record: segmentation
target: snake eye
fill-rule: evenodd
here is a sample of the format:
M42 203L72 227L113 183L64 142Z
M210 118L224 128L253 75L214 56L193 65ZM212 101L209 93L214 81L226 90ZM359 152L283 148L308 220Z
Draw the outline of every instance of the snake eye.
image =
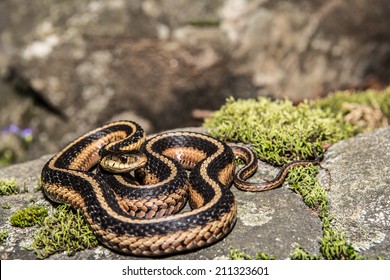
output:
M123 164L127 163L128 159L127 161L127 157L123 156L120 156L119 159L122 164Z

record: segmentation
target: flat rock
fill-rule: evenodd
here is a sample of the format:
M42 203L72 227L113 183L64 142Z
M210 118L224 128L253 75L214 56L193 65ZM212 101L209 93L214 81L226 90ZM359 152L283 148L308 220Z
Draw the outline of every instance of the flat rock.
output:
M385 128L368 134L364 134L338 143L332 146L327 152L322 166L330 171L331 179L329 195L329 205L330 215L334 217L333 224L335 228L340 228L345 234L356 250L360 251L361 255L371 258L380 257L390 259L390 152L390 128ZM319 174L320 184L325 185L329 184L329 175L323 170Z

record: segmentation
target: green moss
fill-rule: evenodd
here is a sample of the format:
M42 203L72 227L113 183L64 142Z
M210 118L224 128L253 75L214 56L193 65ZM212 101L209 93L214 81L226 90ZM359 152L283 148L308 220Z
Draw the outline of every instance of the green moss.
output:
M34 240L31 249L35 251L38 258L43 259L55 253L65 251L68 255L72 255L78 251L97 246L98 242L90 228L79 211L72 210L68 205L62 205L57 208L52 216L48 216L43 222L43 225L34 236Z
M390 118L390 87L389 87L382 91L370 90L353 92L349 91L341 91L331 94L325 98L317 101L316 104L317 108L329 111L336 112L342 116L344 120L347 120L357 127L359 132L365 132L388 125Z
M0 195L6 195L17 194L19 189L14 179L6 180L5 178L4 180L0 180Z
M41 223L48 214L48 209L42 206L36 206L34 205L18 211L13 214L10 218L10 221L11 225L19 227L27 227L35 225Z
M293 260L317 260L321 259L321 257L317 255L311 255L305 250L304 250L300 244L296 243L296 247L292 254L290 258Z
M290 100L282 100L272 101L268 98L260 97L257 99L251 99L247 100L230 98L222 108L213 114L213 116L205 121L204 126L209 129L209 133L220 140L247 143L253 144L253 149L259 159L273 164L282 165L294 159L304 159L313 157L312 148L313 144L320 157L323 153L323 143L331 144L350 137L356 133L356 128L342 119L342 115L323 110L314 106L314 103L304 102L295 107Z
M1 244L5 243L8 237L8 231L4 229L0 231L0 244Z
M359 260L364 259L353 247L347 240L344 234L340 230L334 229L330 226L330 218L329 221L325 221L323 224L323 228L324 234L320 241L320 248L322 255L325 259L332 260Z
M275 256L271 255L268 254L261 251L260 251L256 253L255 260L275 260Z
M245 253L244 253L237 249L235 249L231 247L229 253L231 261L232 260L274 260L275 258L274 256L266 254L266 253L260 251L255 255L257 256L253 257Z
M318 166L308 165L306 166L299 166L291 169L287 176L286 180L289 184L289 186L294 192L298 193L302 196L305 203L312 209L318 212L320 218L324 218L328 216L328 195L326 191L319 183L317 178L318 170L321 168Z

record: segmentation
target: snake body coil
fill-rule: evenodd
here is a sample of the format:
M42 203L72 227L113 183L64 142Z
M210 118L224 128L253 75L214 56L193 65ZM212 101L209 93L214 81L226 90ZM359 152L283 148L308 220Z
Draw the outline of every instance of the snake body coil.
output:
M68 145L47 162L42 171L42 185L47 196L53 201L70 204L75 208L80 209L97 237L109 248L128 254L150 256L157 256L190 250L206 246L224 237L235 226L237 207L235 199L229 187L233 180L235 167L233 151L228 145L204 134L189 132L176 132L161 134L146 140L143 130L137 124L130 121L119 121L105 125L82 136ZM147 157L145 165L133 174L112 174L106 171L92 172L91 169L99 163L100 158L110 153L121 159L121 152L137 150ZM256 170L257 162L249 149L239 146L232 149L249 163L234 178L236 186L246 190L263 190L273 188L280 184L284 179L285 174L280 175L274 181L257 184L244 182ZM185 205L187 196L192 210L178 213ZM144 181L141 185L134 180L134 176ZM298 162L290 166L309 163L314 161ZM189 177L183 167L192 169ZM117 166L124 166L130 162L124 161ZM116 164L108 160L113 168ZM289 167L282 172L286 173Z

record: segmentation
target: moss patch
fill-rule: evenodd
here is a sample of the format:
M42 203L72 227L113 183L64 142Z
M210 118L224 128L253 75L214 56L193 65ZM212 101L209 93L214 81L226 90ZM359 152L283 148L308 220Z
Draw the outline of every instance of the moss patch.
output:
M269 255L263 252L259 251L256 255L257 256L253 257L245 253L244 253L237 249L235 249L231 247L229 252L229 256L231 260L275 260L275 257L271 255Z
M6 195L17 194L19 190L19 189L14 179L6 180L5 178L4 180L0 180L0 195Z
M390 87L389 87L382 91L370 90L357 92L343 91L336 92L323 99L318 100L316 103L317 108L324 110L327 110L341 114L344 120L351 123L358 128L358 132L366 132L389 125L390 115Z
M72 255L77 252L88 248L92 248L98 245L98 242L96 238L80 212L72 209L66 205L61 205L55 209L54 214L45 218L43 225L34 236L34 240L31 249L35 251L37 255L37 257L41 259L46 258L55 253L65 251L68 255Z
M293 260L320 260L321 258L321 256L317 255L310 255L310 253L305 250L300 244L296 243L296 247L292 254L290 258Z
M10 218L10 221L11 225L19 227L27 227L35 225L41 223L48 214L48 209L42 206L36 206L34 205L18 211L13 214Z
M0 244L1 244L5 243L8 237L8 231L4 229L0 231Z
M342 233L341 230L331 228L331 223L332 217L327 217L323 219L323 232L324 232L323 236L320 240L320 248L322 255L325 259L332 260L361 260L365 258L360 255L353 247L351 243L347 241L345 234Z
M356 132L356 128L349 123L344 121L341 114L337 114L315 107L314 103L304 102L295 107L290 100L282 100L272 101L268 98L260 97L257 99L251 99L247 100L230 98L222 108L213 114L213 116L205 121L204 126L209 129L209 133L213 136L223 141L231 141L252 144L253 148L259 159L273 164L280 165L284 164L294 159L304 159L313 157L312 148L313 144L320 157L323 153L323 147L324 143L330 144L353 136Z
M328 195L326 191L319 183L317 179L318 170L321 168L318 166L310 165L312 166L299 166L292 169L287 176L286 180L289 184L290 189L299 194L303 197L304 202L312 209L316 211L321 219L328 216Z
M1 207L3 209L11 209L11 205L7 204L2 204Z

